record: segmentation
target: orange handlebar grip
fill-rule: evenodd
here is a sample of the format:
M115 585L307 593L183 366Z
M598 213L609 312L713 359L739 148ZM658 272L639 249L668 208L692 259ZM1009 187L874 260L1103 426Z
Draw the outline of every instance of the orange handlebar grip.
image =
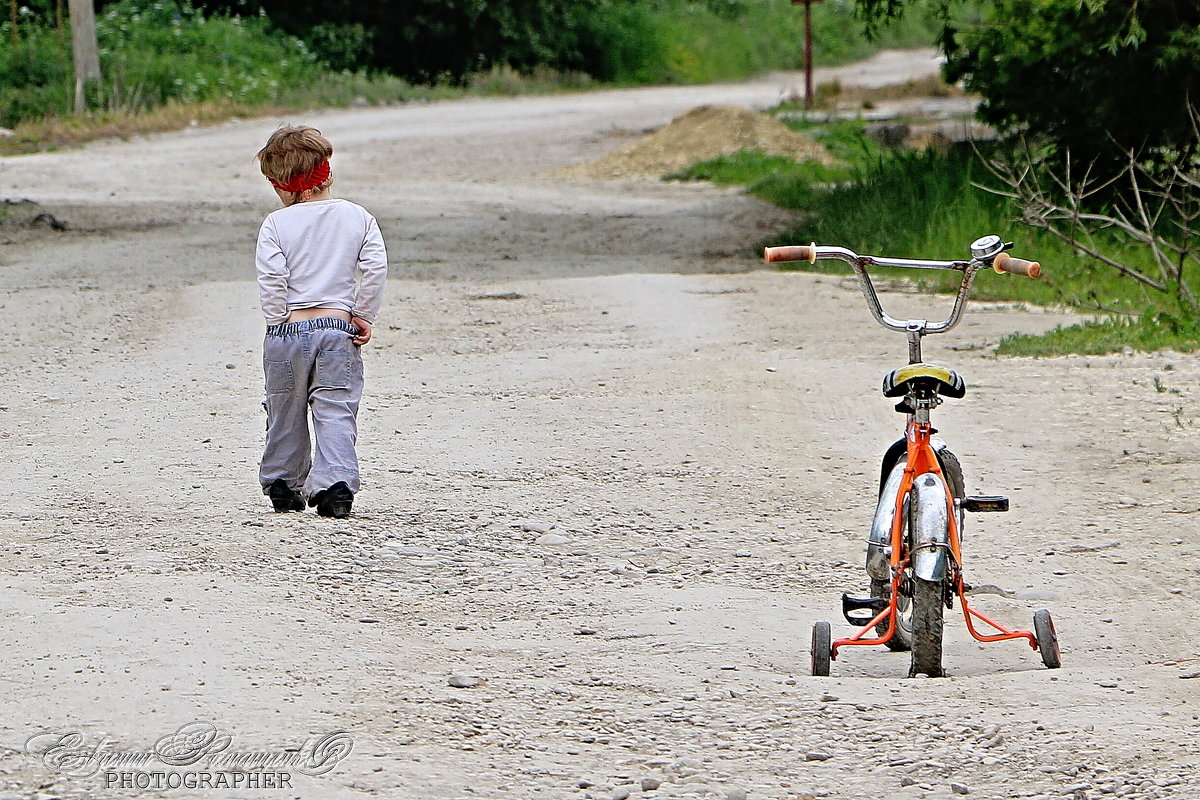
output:
M992 264L996 272L1016 274L1033 278L1039 278L1041 274L1041 267L1039 262L1025 260L1010 256L1008 253L999 253Z
M815 243L808 246L785 246L764 248L764 258L767 263L806 261L814 263L816 259L816 247Z

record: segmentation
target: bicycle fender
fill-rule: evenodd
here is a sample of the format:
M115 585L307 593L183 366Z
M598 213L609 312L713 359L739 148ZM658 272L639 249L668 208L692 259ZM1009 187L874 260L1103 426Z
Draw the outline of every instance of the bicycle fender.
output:
M872 579L882 581L891 581L890 560L890 549L892 524L895 507L895 498L903 478L906 461L902 456L899 460L894 460L883 484L873 521L867 548L866 570Z
M911 555L913 574L924 581L943 581L947 577L949 558L949 514L947 504L947 488L943 478L932 473L925 473L915 478L910 499L913 504L913 528L910 532L911 538Z
M906 440L901 438L890 447L884 457L881 470L880 493L872 524L867 549L866 570L870 578L881 581L891 581L889 550L896 495L899 489L906 463ZM946 442L935 436L931 443L937 453L947 448Z

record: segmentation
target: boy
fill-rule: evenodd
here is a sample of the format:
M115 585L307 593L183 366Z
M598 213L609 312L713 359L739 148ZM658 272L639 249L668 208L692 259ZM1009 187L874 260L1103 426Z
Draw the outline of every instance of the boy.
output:
M359 347L371 340L373 323L381 305L387 270L385 246L375 218L362 207L330 196L332 144L310 126L284 126L275 131L256 157L284 207L266 216L257 239L256 261L261 307L267 323L263 352L266 383L267 439L258 477L276 512L303 511L306 500L321 516L347 517L360 484L355 444L357 433L356 418L363 387L363 370ZM315 437L315 458L310 449L309 413Z

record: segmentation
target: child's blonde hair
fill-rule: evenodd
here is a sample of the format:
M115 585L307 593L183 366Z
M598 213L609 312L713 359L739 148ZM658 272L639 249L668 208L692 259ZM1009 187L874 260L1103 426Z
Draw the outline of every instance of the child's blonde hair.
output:
M333 146L316 128L305 125L285 125L275 131L261 150L256 154L262 174L274 183L287 183L298 177L312 172L333 155ZM317 192L327 189L332 183L332 176L313 188Z

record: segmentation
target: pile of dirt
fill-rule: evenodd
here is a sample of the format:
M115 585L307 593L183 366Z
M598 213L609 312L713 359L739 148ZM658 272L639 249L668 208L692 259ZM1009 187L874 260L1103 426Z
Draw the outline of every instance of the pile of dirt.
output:
M752 149L796 159L832 163L833 159L820 145L768 115L732 106L706 105L692 109L650 135L588 163L562 168L555 173L558 177L596 179L649 177L660 178L679 171L695 163L742 150Z

